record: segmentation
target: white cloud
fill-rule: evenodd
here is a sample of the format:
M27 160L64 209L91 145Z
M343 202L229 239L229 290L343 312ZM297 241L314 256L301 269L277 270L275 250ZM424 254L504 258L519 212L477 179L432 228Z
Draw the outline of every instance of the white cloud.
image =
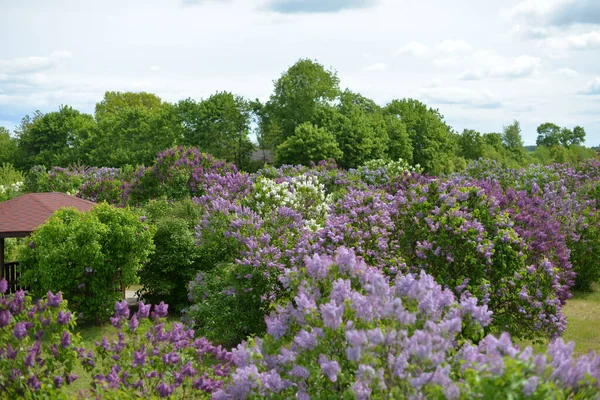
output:
M455 40L449 39L441 42L436 45L435 49L442 52L451 53L468 53L474 50L473 46L463 40Z
M553 37L546 39L541 46L552 55L558 57L566 56L568 51L577 50L583 51L600 48L600 31L593 31L587 33Z
M494 94L488 90L479 91L461 87L443 87L435 86L420 90L420 96L428 101L437 104L458 104L473 108L498 108L502 106L501 100Z
M71 54L69 51L61 50L59 51L55 51L48 56L43 57L33 56L22 58L17 58L10 60L0 60L0 74L4 75L13 74L31 73L50 69L54 67L63 60L71 58Z
M525 0L510 9L504 11L503 16L508 19L519 18L529 21L534 21L557 26L565 26L577 24L600 24L600 2L597 0Z
M366 72L367 71L375 71L382 72L387 70L388 68L387 64L382 62L378 62L364 68Z
M432 53L431 49L427 46L419 42L411 41L405 45L400 48L395 54L403 55L405 54L420 57L428 57Z
M156 72L160 70L160 67L156 66L157 65L153 65L149 67L149 70L153 72Z
M511 36L524 40L534 40L543 39L549 36L550 33L548 29L543 27L516 25L510 31Z
M561 68L557 70L556 69L555 73L564 77L569 78L573 78L579 75L580 74L576 71L572 69L568 68Z
M525 0L511 8L503 11L503 16L506 18L539 16L546 15L554 11L563 4L568 2L571 0Z
M434 64L439 67L452 67L458 65L464 59L454 56L448 56L450 57L445 57L435 58L434 60Z
M267 4L267 8L272 11L285 14L306 13L335 13L346 9L365 8L373 7L377 4L377 0L300 0L270 0Z
M540 58L527 55L523 55L512 59L507 59L494 52L486 51L475 53L469 61L478 66L467 69L461 76L461 80L478 80L487 78L496 79L514 79L528 77L537 74L541 62Z
M410 42L401 47L397 52L397 54L407 54L420 57L428 57L443 54L446 56L457 54L463 54L472 52L474 49L472 45L463 40L446 39L431 47L419 42L413 41Z
M596 76L596 77L586 84L582 90L581 89L580 94L589 95L600 95L600 76Z

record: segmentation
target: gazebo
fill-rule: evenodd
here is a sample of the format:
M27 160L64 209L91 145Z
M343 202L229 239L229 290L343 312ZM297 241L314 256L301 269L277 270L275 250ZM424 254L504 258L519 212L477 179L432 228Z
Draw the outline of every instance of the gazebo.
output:
M17 269L18 263L14 262L6 263L4 258L5 242L5 238L14 238L25 237L32 233L37 227L41 225L56 211L64 207L73 207L81 211L89 211L97 204L93 202L62 193L52 192L50 193L34 193L26 194L4 202L0 202L0 279L5 278L8 282L9 290L14 291L17 286L18 274Z

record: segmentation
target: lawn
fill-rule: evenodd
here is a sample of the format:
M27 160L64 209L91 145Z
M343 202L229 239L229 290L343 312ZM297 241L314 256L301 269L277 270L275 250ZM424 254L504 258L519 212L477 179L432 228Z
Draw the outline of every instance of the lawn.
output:
M580 353L585 353L590 349L597 352L600 351L600 289L596 287L596 290L588 293L575 293L572 299L569 300L563 310L568 320L568 326L563 338L567 341L575 341L576 345L575 350Z

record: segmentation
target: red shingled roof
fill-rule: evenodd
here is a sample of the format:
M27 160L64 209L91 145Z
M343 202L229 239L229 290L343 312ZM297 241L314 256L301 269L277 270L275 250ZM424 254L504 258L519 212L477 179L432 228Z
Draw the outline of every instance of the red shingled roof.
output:
M39 226L45 222L54 212L63 207L74 207L80 211L88 211L97 204L96 203L61 193L51 192L53 193L34 193L26 194L10 200L0 203L0 237L21 237L26 236L32 232Z

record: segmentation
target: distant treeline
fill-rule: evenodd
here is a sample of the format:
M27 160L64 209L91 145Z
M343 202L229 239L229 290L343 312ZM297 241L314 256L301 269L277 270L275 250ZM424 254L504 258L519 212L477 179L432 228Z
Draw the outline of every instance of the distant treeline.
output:
M355 92L340 89L337 73L310 59L301 59L275 80L273 92L266 104L227 92L218 92L203 100L186 99L171 104L150 93L108 92L96 106L93 115L83 113L67 105L61 106L58 111L44 114L38 111L24 117L11 136L6 128L0 127L0 164L7 162L24 171L35 165L64 166L76 163L92 166L121 167L127 165L150 165L159 151L177 145L194 146L217 157L234 163L242 170L256 170L264 161L251 161L251 154L258 149L273 151L276 164L302 164L333 158L343 168L357 167L372 159L402 159L433 174L447 173L462 170L470 160L482 158L492 159L511 167L521 167L532 163L545 164L575 161L595 156L595 150L583 147L586 131L580 126L569 128L546 122L538 127L537 147L524 147L518 120L502 128L502 132L483 133L466 129L461 133L455 131L445 122L442 114L417 100L409 98L394 100L383 106Z

